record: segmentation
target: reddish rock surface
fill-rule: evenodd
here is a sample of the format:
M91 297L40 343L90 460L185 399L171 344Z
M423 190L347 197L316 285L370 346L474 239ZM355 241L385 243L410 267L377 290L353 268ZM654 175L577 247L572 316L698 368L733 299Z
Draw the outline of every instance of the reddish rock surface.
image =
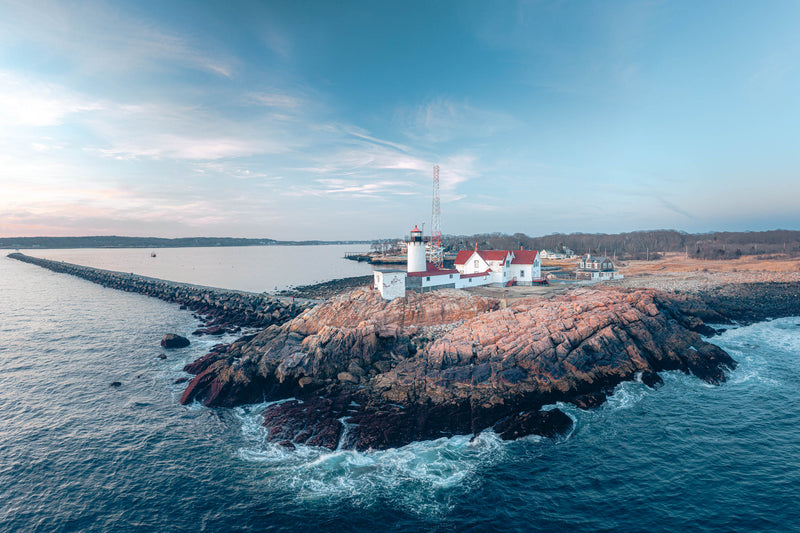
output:
M453 290L416 294L387 303L373 290L354 291L308 310L283 326L272 325L254 337L239 340L226 349L220 348L186 368L196 374L181 399L185 403L197 400L211 406L229 406L260 401L296 398L269 407L264 414L272 441L330 447L385 448L448 435L476 433L492 426L503 438L516 438L533 433L551 436L567 430L572 422L558 409L542 411L542 406L559 401L571 401L584 408L599 405L618 382L639 379L652 386L659 383L658 370L682 370L714 384L725 380L725 370L736 364L723 350L704 341L699 334L712 332L700 318L725 320L694 299L653 290L592 289L576 291L555 298L522 300L502 310L497 301Z

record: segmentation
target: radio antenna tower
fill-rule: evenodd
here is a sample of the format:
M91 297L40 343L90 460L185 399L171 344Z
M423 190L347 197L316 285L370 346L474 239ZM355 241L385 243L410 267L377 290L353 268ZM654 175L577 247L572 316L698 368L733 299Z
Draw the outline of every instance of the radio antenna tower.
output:
M432 212L430 251L430 258L435 267L441 269L443 264L443 248L441 228L441 209L439 193L439 166L434 164L433 171L433 189Z

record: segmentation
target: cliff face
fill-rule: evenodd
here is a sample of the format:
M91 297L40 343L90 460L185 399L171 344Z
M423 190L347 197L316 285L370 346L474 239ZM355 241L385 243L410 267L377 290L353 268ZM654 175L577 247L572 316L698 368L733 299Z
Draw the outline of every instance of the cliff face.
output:
M251 338L238 340L226 350L215 352L187 367L187 371L198 374L186 390L181 401L185 403L198 399L211 406L230 406L265 399L280 399L286 394L307 392L333 383L354 384L366 383L414 354L424 339L418 333L426 326L448 324L497 309L498 303L493 300L471 296L461 291L443 291L421 295L411 294L406 298L386 302L376 291L362 290L352 292L307 310L292 321L281 326L273 325ZM254 395L242 398L243 387Z
M374 291L355 291L309 310L281 326L273 325L253 337L222 347L186 368L196 374L183 395L183 403L199 400L214 407L267 400L296 398L268 407L264 415L273 440L331 447L384 448L454 434L475 433L491 426L506 439L533 433L551 435L568 429L571 420L558 410L540 411L542 405L569 400L583 406L597 405L617 383L639 377L651 385L660 381L655 371L676 369L692 373L713 384L725 380L724 368L734 368L735 362L722 350L702 340L700 333L710 332L701 319L725 321L696 300L652 290L631 291L604 289L577 291L556 298L525 300L500 310L496 301L457 291L439 291L386 302Z

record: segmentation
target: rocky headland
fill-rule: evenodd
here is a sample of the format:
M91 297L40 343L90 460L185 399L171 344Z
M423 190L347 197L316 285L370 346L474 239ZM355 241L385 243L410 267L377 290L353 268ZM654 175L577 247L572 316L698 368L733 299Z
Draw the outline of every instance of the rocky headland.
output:
M584 407L598 406L620 381L639 379L652 386L660 384L659 370L682 370L715 385L725 380L725 372L737 365L727 353L700 337L715 333L705 322L724 323L730 320L697 298L650 289L638 290L604 288L575 290L566 295L522 300L501 310L499 301L452 290L409 295L387 303L373 290L356 290L319 305L280 326L271 326L258 334L214 351L185 369L195 374L180 401L227 407L245 403L285 400L268 406L264 413L269 439L290 446L300 443L331 448L379 449L457 434L475 434L489 427L508 440L531 434L552 436L570 429L571 421L560 409L541 409L560 400Z
M417 294L387 302L371 289L350 290L321 303L199 287L13 254L9 256L117 289L141 293L177 303L204 316L205 323L195 334L234 332L245 326L251 331L231 344L220 344L185 368L191 376L180 402L201 402L212 408L273 401L264 411L264 423L269 429L269 440L291 447L300 444L333 448L381 449L458 434L475 434L490 427L506 440L532 434L554 436L569 431L572 419L551 404L567 401L585 409L601 405L617 384L634 379L655 387L662 381L657 372L677 369L716 385L723 382L737 363L721 349L705 340L721 325L800 315L800 284L793 279L761 278L758 283L697 274L698 283L688 283L685 278L644 278L648 284L663 283L664 287L638 287L627 277L625 285L582 287L555 294L504 301L454 289ZM322 287L332 293L363 283L361 279Z

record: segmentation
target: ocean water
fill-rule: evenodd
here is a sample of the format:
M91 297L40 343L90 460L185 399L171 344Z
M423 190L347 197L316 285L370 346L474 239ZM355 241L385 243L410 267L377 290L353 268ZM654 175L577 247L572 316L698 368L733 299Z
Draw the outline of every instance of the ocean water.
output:
M341 278L368 275L372 273L372 265L344 259L345 252L368 252L369 245L356 245L279 246L215 247L146 249L139 248L121 249L63 249L23 250L25 254L54 260L175 281L254 292L268 292L285 289L290 286L306 285ZM156 254L155 258L151 257L151 252Z
M665 384L655 392L638 383L621 384L607 404L591 412L562 406L575 421L574 431L557 441L533 437L504 443L488 430L472 441L466 436L421 443L379 452L328 451L301 447L291 452L266 442L259 416L264 404L228 410L180 405L182 365L204 354L217 339L193 338L190 348L166 352L158 344L165 331L187 334L197 325L190 313L155 299L109 289L0 256L0 531L456 531L800 531L800 318L785 318L729 330L714 340L740 362L727 383L717 387L679 373L663 373Z

